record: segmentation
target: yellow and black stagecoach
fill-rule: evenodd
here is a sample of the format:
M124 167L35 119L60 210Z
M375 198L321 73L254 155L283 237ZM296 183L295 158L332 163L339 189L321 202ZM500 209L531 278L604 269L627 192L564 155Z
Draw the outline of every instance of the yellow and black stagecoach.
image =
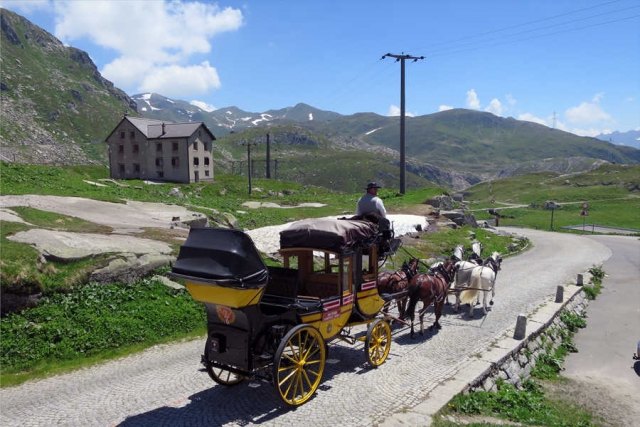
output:
M378 294L377 286L378 263L380 259L395 253L400 242L373 222L347 219L310 219L295 223L280 234L280 253L283 259L283 267L267 267L250 237L240 230L216 228L192 228L169 275L184 281L193 298L203 303L207 312L208 334L202 361L212 379L219 384L231 386L248 379L263 379L273 383L281 399L288 405L295 406L305 403L315 392L322 379L329 341L339 339L352 344L362 340L367 361L373 368L383 363L389 354L391 342L390 318L382 314L382 307L392 296ZM366 325L366 334L350 335L351 326Z

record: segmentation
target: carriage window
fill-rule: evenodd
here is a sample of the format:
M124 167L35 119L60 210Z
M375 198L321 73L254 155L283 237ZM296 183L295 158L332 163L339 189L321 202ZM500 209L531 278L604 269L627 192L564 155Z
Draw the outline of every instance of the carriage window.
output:
M342 290L341 288L342 293L350 293L351 289L351 282L350 280L352 272L351 269L351 258L342 258L341 261L341 271L342 275L341 282Z

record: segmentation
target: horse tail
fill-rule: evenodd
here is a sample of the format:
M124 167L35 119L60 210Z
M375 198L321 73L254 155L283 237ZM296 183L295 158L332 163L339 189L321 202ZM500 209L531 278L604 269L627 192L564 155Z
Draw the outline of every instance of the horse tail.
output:
M475 272L472 272L470 284L470 289L465 290L460 293L460 302L464 304L471 303L473 302L479 292L481 285L481 274L472 274Z

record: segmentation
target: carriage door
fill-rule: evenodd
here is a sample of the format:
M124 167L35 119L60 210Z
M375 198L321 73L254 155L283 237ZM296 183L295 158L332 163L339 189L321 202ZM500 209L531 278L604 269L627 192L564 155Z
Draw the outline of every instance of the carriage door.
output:
M351 305L354 301L353 276L353 265L351 257L341 257L339 264L339 271L342 301L343 306Z

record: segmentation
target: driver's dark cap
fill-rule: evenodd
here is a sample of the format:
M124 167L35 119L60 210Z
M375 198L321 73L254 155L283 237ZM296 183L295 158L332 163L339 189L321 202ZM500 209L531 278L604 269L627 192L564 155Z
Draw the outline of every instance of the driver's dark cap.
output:
M380 184L376 182L369 182L366 188L367 190L373 188L382 188Z

